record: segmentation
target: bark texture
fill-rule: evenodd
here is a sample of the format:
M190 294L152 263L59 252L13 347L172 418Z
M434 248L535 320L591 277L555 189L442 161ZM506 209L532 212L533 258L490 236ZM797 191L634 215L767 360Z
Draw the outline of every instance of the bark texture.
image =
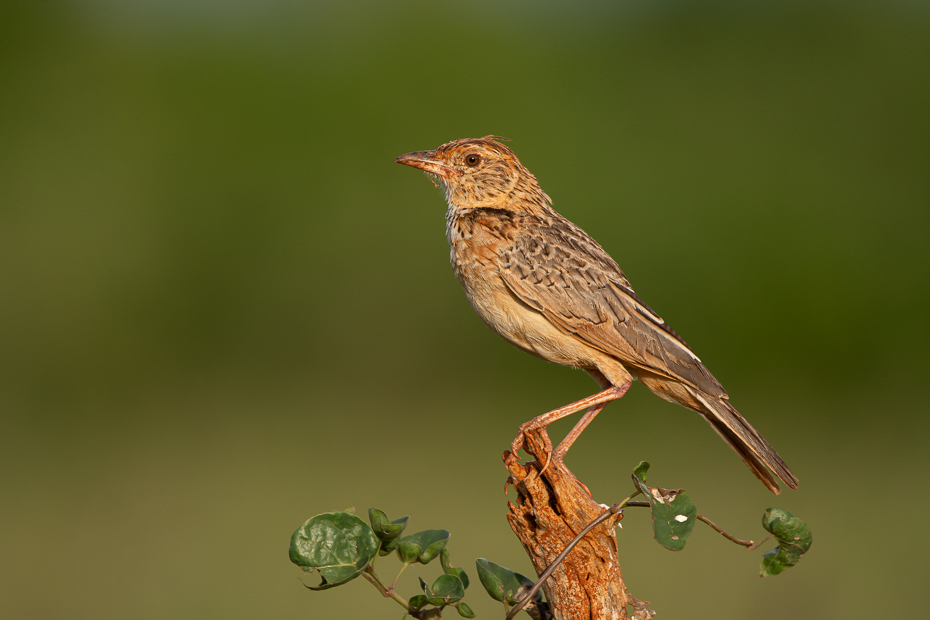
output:
M513 460L507 467L518 495L516 504L509 502L508 522L529 555L539 576L579 532L607 508L596 502L578 480L562 463L553 462L540 477L539 472L541 466L536 460L523 464ZM558 567L542 587L555 620L649 620L656 612L646 609L648 602L637 600L626 590L617 554L616 527L623 514L619 514L601 524L585 536ZM541 462L548 460L552 448L545 429L526 432L526 445Z

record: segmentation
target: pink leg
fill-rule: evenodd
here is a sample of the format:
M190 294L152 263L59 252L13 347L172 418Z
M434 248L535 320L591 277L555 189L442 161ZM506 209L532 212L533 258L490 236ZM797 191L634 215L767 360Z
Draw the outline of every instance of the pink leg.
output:
M561 460L574 442L585 428L606 405L607 402L591 407L583 416L566 437L560 443L553 453L553 457ZM619 394L615 399L622 397L631 386L631 382L628 382L618 387Z
M606 402L590 407L576 424L567 436L564 438L553 452L549 460L539 473L543 473L547 468L550 462L554 460L562 462L566 453L587 426L606 405ZM631 382L628 382L618 387L620 392L618 398L622 397L631 386Z
M566 439L571 439L565 449L566 451L588 423L608 402L621 398L630 387L630 381L621 386L612 386L596 394L549 412L545 413L522 425L518 434L511 446L511 452L514 458L524 443L524 435L526 431L544 428L553 422L583 409L591 408ZM561 448L565 441L559 447Z

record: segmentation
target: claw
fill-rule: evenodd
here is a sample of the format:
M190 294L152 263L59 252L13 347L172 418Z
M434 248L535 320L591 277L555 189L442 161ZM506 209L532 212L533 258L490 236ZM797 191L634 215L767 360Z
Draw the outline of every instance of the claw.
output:
M539 472L539 475L542 475L548 468L551 464L554 459L554 455L550 452L547 459L545 463L542 467Z
M519 462L519 457L514 453L509 450L505 450L502 456L502 459L506 467L508 467L515 463Z
M518 455L519 451L524 445L524 434L522 426L517 436L514 440L511 445L511 451L514 456Z

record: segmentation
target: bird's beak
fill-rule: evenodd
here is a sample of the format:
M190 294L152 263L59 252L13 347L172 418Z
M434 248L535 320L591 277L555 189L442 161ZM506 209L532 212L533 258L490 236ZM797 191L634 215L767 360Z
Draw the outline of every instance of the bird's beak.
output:
M432 174L445 178L461 176L461 172L451 167L445 165L436 160L437 151L422 151L408 153L397 157L394 162L418 168Z

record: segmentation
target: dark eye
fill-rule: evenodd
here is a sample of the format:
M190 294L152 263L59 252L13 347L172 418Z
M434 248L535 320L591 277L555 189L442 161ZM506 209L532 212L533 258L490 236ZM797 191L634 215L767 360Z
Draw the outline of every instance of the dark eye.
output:
M475 154L468 154L465 159L467 166L471 167L475 167L480 163L481 159L479 155Z

